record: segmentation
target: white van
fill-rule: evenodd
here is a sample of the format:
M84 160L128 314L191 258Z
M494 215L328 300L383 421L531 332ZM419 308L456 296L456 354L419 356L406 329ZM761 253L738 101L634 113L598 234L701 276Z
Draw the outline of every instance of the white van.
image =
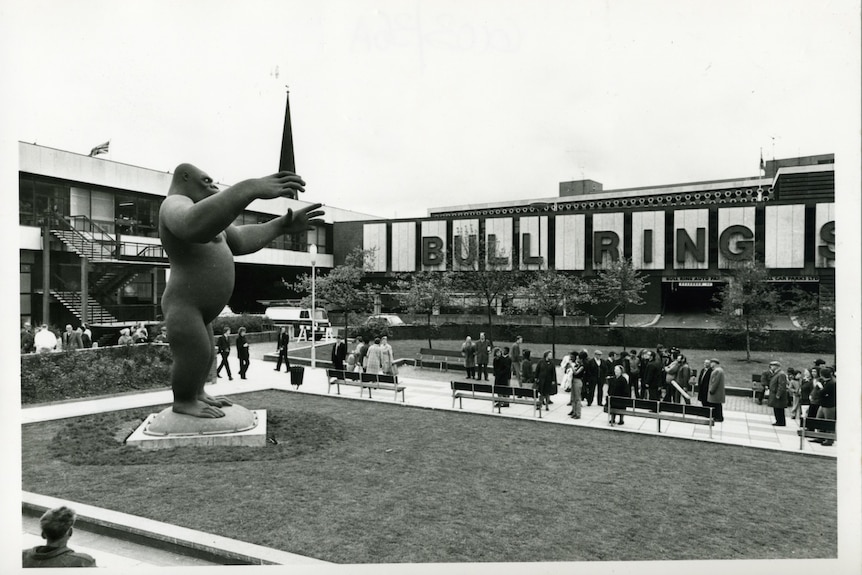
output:
M306 308L286 306L272 306L265 309L265 314L273 323L278 328L284 326L293 328L290 332L294 338L299 336L302 327L305 326L307 332L310 336L312 323L310 308ZM325 335L326 331L331 325L326 310L322 308L316 308L314 316L316 328L316 339L320 339Z

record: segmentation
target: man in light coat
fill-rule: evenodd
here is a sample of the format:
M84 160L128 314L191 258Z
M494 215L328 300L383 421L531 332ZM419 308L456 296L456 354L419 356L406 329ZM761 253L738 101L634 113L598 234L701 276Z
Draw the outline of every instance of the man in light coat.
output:
M714 422L723 422L723 412L722 405L725 401L725 378L723 370L718 359L714 358L710 360L711 370L708 395L707 399L710 407L713 407Z
M780 366L780 362L776 361L771 361L769 365L770 378L767 383L769 390L768 405L773 408L775 419L773 426L786 426L785 412L788 402L788 385L787 376Z

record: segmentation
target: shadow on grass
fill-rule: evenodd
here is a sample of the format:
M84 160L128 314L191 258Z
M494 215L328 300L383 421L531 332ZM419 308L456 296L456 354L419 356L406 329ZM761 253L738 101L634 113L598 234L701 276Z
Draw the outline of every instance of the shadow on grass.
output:
M159 407L27 425L23 429L23 489L108 508L338 563L354 563L809 558L836 556L836 462L830 459L668 438L619 433L531 421L265 390L236 397L250 409L264 408L275 417L269 430L279 441L262 448L180 449L147 453L122 445L126 427ZM798 525L799 501L805 501L805 530Z

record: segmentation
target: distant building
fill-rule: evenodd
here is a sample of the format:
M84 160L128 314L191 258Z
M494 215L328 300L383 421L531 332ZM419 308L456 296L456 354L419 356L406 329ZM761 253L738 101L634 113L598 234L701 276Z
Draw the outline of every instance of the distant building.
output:
M775 282L798 285L810 291L826 290L834 294L835 230L834 158L833 154L770 161L765 165L767 175L700 182L611 190L604 190L601 183L588 180L560 183L559 196L506 202L475 204L430 209L426 218L336 222L333 230L336 266L355 245L377 251L373 276L384 278L396 273L423 270L470 271L484 268L491 260L498 269L540 270L550 268L588 278L619 257L629 258L649 279L644 305L628 312L659 313L675 310L704 311L712 307L712 300L735 262L752 258L765 264ZM482 245L482 251L469 246Z

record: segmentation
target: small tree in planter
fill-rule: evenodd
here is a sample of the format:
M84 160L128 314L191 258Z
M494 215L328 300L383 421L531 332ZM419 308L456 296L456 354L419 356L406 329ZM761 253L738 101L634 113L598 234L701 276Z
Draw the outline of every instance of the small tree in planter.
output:
M635 270L630 259L620 258L608 263L606 268L600 270L591 287L592 291L595 295L595 301L609 303L621 309L623 320L623 347L625 347L626 313L628 306L634 306L644 304L643 295L646 290L646 279L639 271Z

